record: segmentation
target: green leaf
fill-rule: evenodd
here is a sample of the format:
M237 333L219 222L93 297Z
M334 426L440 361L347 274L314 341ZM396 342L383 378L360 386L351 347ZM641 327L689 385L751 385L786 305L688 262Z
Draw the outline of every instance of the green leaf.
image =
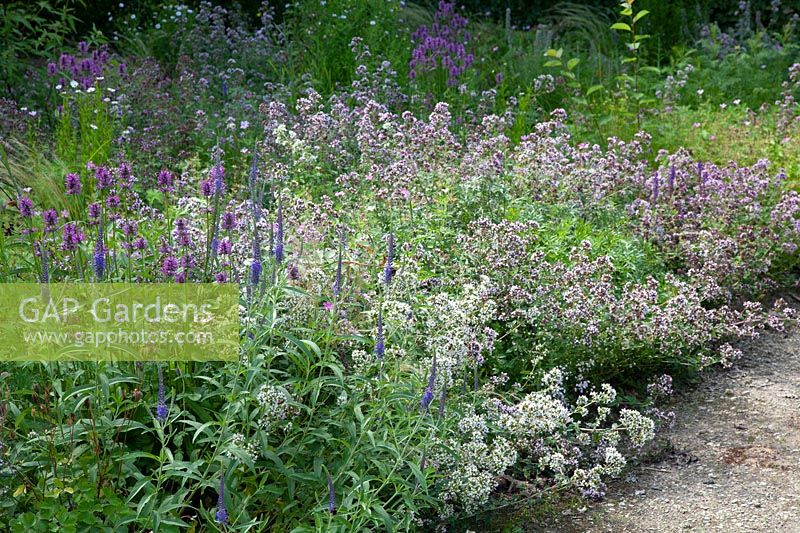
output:
M547 68L554 67L558 67L562 66L562 62L559 60L551 60L544 63L544 67L549 67Z
M580 63L580 59L578 58L571 58L567 63L567 67L570 71L571 70Z
M599 85L594 85L588 88L586 92L586 96L590 96L592 94L596 92L601 91L604 89L603 85L597 84Z
M647 10L640 10L633 18L633 22L635 23L645 16L651 13Z
M612 24L610 28L614 30L627 31L631 32L631 26L626 23L621 22L617 22L617 23Z

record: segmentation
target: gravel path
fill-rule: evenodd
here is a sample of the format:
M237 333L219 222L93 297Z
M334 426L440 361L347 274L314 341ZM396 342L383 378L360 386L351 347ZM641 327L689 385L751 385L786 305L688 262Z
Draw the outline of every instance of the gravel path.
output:
M613 483L605 501L565 512L556 522L547 525L546 530L560 532L670 532L694 531L736 533L743 532L800 533L800 332L790 336L770 331L759 339L739 346L745 354L734 369L711 372L700 386L677 396L673 407L678 419L670 437L672 448L660 461L634 469L635 481Z

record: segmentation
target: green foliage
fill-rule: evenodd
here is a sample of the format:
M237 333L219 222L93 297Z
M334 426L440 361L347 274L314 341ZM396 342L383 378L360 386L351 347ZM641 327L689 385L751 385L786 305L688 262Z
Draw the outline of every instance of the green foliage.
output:
M45 59L49 57L64 44L66 38L73 33L77 19L74 14L74 6L83 2L79 0L69 0L55 4L45 0L35 2L21 1L8 2L0 4L0 84L4 93L9 96L31 98L28 94L22 95L18 93L21 87L32 88L24 81L28 79L26 72L30 65L30 59Z

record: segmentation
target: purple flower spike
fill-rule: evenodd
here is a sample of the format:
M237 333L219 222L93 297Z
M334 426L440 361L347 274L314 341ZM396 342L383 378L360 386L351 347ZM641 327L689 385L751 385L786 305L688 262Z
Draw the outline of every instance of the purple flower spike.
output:
M166 404L165 395L165 390L162 370L160 366L158 368L158 378L159 382L158 389L158 402L156 411L156 415L158 419L162 424L166 421L168 414L168 409Z
M427 410L431 403L434 397L434 392L436 377L436 358L434 354L432 361L431 368L429 375L428 383L423 394L420 404L423 411Z
M384 284L389 285L392 279L394 268L393 264L394 260L395 244L394 236L391 232L387 238L387 255L385 267L384 272Z
M76 195L80 194L82 187L80 178L78 174L72 173L68 173L65 177L65 182L66 194L71 195Z
M375 350L375 354L378 359L382 361L384 359L385 351L385 338L383 324L382 314L382 310L379 309L376 338Z
M224 474L221 476L218 494L218 503L216 515L216 519L218 523L225 525L228 523L229 516L225 505L224 498L225 478Z
M283 260L284 252L284 236L283 219L282 202L279 200L277 215L276 231L275 240L274 255L276 263L280 264Z
M33 204L30 198L23 196L19 197L17 203L20 215L25 218L29 218L33 216Z
M344 243L344 233L343 231L340 240L337 261L337 267L335 280L333 288L333 293L336 298L340 295L342 287L342 258Z
M333 481L330 475L331 474L327 474L328 494L328 511L331 515L336 514L336 500L334 486Z
M103 234L103 224L101 223L98 227L98 237L95 246L93 258L93 268L95 277L98 281L102 280L104 276L106 263L105 260L105 252Z

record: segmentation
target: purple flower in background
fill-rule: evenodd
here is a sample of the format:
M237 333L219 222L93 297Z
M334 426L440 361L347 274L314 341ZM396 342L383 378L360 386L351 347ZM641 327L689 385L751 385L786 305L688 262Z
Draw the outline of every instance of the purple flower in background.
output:
M95 168L95 176L97 183L97 187L98 191L111 187L113 183L113 176L111 172L105 166L100 166Z
M168 414L168 409L166 404L165 395L165 390L162 370L160 366L158 368L158 401L156 411L156 415L158 419L162 424L166 421Z
M69 222L64 225L62 229L62 242L61 249L65 251L74 251L84 241L85 237L81 230L77 226L75 223Z
M251 272L250 281L252 286L256 286L258 284L262 270L262 264L259 258L254 260L251 265Z
M221 225L222 229L231 230L235 228L236 224L236 218L235 213L227 211L223 213Z
M289 280L295 281L299 280L300 276L299 269L298 265L296 263L292 263L287 266L287 275Z
M76 195L80 194L82 186L81 185L81 181L79 175L75 173L68 173L65 177L66 194L71 195Z
M133 182L132 170L130 166L127 162L123 162L118 165L116 172L118 184L123 188L128 188L128 189L132 186Z
M101 211L100 205L97 203L93 203L88 205L88 214L89 218L97 220L100 217Z
M50 76L54 76L57 72L57 67L55 63L50 62L47 67L48 73Z
M394 260L395 244L394 235L391 233L389 233L387 239L387 255L386 262L384 270L384 282L386 285L390 284L392 278L394 265L393 264Z
M133 248L140 251L145 249L146 247L146 240L145 238L140 236L141 237L139 237L133 241Z
M55 209L48 209L42 213L42 217L44 222L45 227L45 231L52 231L57 224L58 220L58 214Z
M119 206L121 202L119 196L115 195L111 195L106 198L106 205L109 209L113 209Z
M226 238L221 241L219 245L219 255L226 255L231 254L233 244L230 240Z
M118 64L118 73L119 75L124 77L127 73L127 68L126 63L123 62Z
M45 284L49 283L49 264L47 250L45 247L42 247L41 254L42 271L41 276L41 283Z
M279 264L282 262L284 254L284 239L283 216L282 203L279 198L277 215L276 230L274 252L275 261Z
M343 230L340 239L337 260L337 266L336 275L333 288L333 293L336 298L340 295L342 287L342 259L344 243L344 232Z
M467 50L467 45L470 39L470 35L466 28L468 22L466 18L455 11L455 3L440 0L433 24L419 27L412 35L412 39L416 46L412 52L412 57L409 63L409 77L416 80L421 74L441 69L448 74L448 86L455 86L460 78L474 62L474 55Z
M105 252L103 234L103 224L101 223L98 227L98 235L94 250L93 259L93 267L95 278L99 281L103 279L106 265L105 258Z
M668 177L668 188L670 192L670 195L674 190L676 171L674 165L671 165Z
M224 472L221 476L218 494L218 502L216 514L216 518L217 522L224 525L228 523L229 516L226 508L224 499L225 479Z
M203 180L200 185L200 191L202 196L209 198L213 195L214 189L213 184L211 180Z
M223 271L215 273L215 281L218 283L227 283L228 279L227 273Z
M659 195L659 173L657 173L653 176L652 189L652 201L654 205L657 203Z
M334 486L333 481L330 475L331 474L327 474L328 496L328 511L331 515L336 513L336 500Z
M420 404L423 411L428 409L434 397L434 391L437 371L436 366L436 359L435 354L432 359L431 369L429 375L428 379L428 383L424 391Z
M385 353L385 339L383 323L382 315L382 311L383 310L379 309L377 325L376 339L375 348L375 354L378 360L383 360Z
M80 41L78 45L78 49L81 54L87 54L89 49L89 44L85 41Z
M165 278L170 278L174 276L178 268L178 262L176 258L172 256L167 256L164 260L162 264L161 271Z
M20 215L25 218L29 218L33 216L33 204L30 198L26 196L23 196L18 198L17 204Z
M165 193L174 191L174 182L175 176L171 171L164 169L159 171L157 178L157 186L160 191Z

